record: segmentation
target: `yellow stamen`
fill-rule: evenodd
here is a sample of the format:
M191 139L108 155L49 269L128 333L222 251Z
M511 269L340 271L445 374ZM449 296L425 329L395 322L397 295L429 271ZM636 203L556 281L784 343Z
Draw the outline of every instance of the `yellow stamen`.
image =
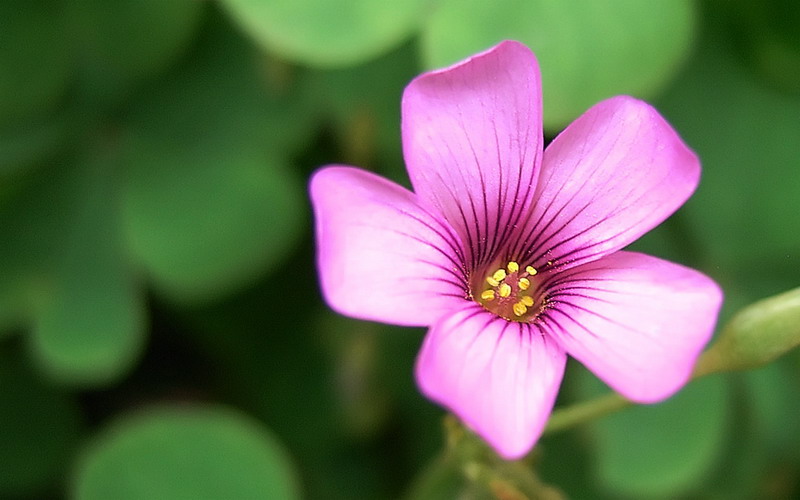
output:
M524 304L525 306L530 307L534 305L534 301L532 297L528 296L522 296L520 300L520 302Z
M496 296L495 297L495 292L492 290L485 290L480 294L481 299L488 301L494 300Z
M511 295L512 290L511 286L506 283L502 283L499 287L498 291L500 296L503 297L507 297Z
M499 281L490 276L486 278L486 282L490 285L494 287L498 286L499 285Z
M530 286L531 285L530 281L526 278L520 278L518 281L518 285L521 290L527 290Z
M532 266L527 266L526 268L526 272L530 275L532 276L537 274L538 271Z
M519 271L519 265L517 262L511 261L507 264L508 273L514 273Z
M516 302L512 307L513 312L517 316L521 316L527 312L527 306L522 302Z
M503 280L506 276L506 271L503 269L497 269L492 276L493 279L499 282Z

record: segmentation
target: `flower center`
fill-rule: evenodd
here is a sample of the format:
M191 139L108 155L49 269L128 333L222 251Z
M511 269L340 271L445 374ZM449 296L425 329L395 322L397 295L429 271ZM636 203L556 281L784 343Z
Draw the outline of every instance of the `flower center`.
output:
M497 269L479 282L473 283L472 290L480 290L480 294L473 294L474 299L486 309L491 312L508 320L520 322L528 322L538 314L540 307L536 307L537 301L534 296L536 289L531 279L539 272L530 265L521 270L519 263L510 260L506 266Z

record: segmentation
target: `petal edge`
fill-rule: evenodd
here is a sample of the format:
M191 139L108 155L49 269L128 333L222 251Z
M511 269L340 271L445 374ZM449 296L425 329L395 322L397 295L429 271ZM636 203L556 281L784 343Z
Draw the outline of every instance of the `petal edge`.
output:
M430 72L417 77L407 87L402 98L402 128L404 156L411 181L422 202L438 211L458 232L470 252L470 263L473 268L501 250L531 206L542 155L541 80L537 61L531 50L519 42L505 41L490 49L445 69Z
M558 344L527 324L509 322L492 314L473 303L466 305L433 325L427 335L417 360L415 373L419 389L429 398L450 409L506 459L517 459L529 452L541 434L552 409L564 371L567 356Z
M322 293L333 309L352 317L408 326L427 326L454 307L464 302L466 286L460 256L461 250L451 228L419 207L414 194L402 187L371 173L353 167L331 166L317 170L310 181L310 194L315 215L318 269Z
M551 332L563 348L613 389L632 401L643 403L658 402L674 394L689 380L697 358L712 336L722 301L722 291L715 282L698 271L647 255L632 252L620 251L587 264L567 270L549 293L555 303L546 313L546 321Z
M697 188L700 176L700 161L661 115L648 103L626 96L618 96L598 103L577 119L555 138L545 151L535 205L526 221L520 248L537 266L548 261L556 261L563 265L574 265L592 260L621 249L660 223L679 208Z

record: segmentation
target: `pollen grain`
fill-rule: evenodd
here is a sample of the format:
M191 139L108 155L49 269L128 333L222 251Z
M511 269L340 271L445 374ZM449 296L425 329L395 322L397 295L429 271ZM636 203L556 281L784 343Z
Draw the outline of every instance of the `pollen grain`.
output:
M539 293L534 285L535 275L539 273L533 266L527 265L523 268L518 261L510 260L502 267L493 267L491 273L484 274L482 280L476 283L480 291L475 298L482 306L491 312L509 321L530 322L535 316L537 299L533 298Z
M505 279L507 275L505 270L503 269L498 269L493 273L492 278L498 282L499 282Z

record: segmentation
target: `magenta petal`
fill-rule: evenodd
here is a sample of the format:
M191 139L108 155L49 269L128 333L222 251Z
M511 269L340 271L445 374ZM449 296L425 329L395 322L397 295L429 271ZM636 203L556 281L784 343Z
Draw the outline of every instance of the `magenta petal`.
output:
M521 246L535 266L552 259L563 264L589 260L622 248L661 222L685 202L698 185L700 166L698 159L657 111L644 102L628 97L616 97L595 105L560 134L546 149L537 192L536 204L525 227L527 238Z
M422 392L431 399L449 408L507 459L519 458L530 450L540 435L551 411L564 370L566 355L558 344L527 324L511 322L495 316L474 303L464 305L456 312L433 325L427 335L416 364L416 378Z
M531 203L541 156L542 143L540 78L538 64L532 52L520 43L508 41L449 68L424 74L412 81L405 90L402 103L402 126L404 153L408 171L415 191L425 203L436 208L460 234L470 252L471 264L496 252L527 212Z
M569 354L580 361L616 391L634 401L644 403L660 401L676 392L689 378L697 357L711 337L722 300L722 292L710 278L694 270L650 256L631 252L620 251L590 263L573 268L557 275L548 286L548 295L551 305L544 313L543 323L558 340Z
M327 167L318 171L311 180L310 192L316 220L318 252L318 268L323 294L331 306L341 313L358 318L412 326L426 326L465 301L466 288L460 257L461 251L451 228L422 209L413 193L389 181L368 172L350 167Z

